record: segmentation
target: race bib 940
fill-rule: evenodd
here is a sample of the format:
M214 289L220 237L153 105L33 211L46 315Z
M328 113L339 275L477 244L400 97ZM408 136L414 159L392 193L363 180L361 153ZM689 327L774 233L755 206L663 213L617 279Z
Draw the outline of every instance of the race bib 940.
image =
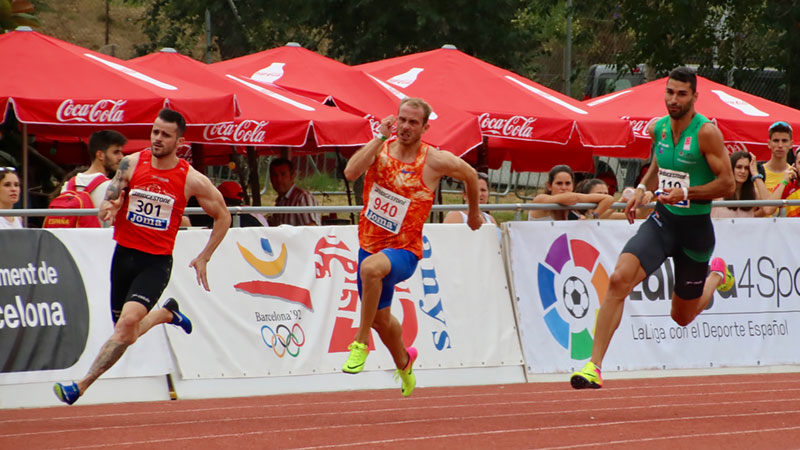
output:
M677 188L679 189L684 187L688 189L690 186L690 177L688 172L677 171L661 168L658 171L659 189L662 191L667 188ZM689 207L689 200L682 200L682 201L675 203L674 206L681 207Z
M138 189L132 189L129 193L129 200L126 218L135 225L147 228L159 230L165 230L169 228L170 220L175 199L167 195Z
M375 182L369 194L366 218L378 226L394 234L398 234L408 210L411 200L379 186Z

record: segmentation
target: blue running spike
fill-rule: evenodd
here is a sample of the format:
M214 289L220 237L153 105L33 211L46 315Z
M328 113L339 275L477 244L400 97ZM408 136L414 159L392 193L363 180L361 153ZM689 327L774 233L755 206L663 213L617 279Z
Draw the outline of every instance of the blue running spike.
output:
M162 307L167 309L173 313L173 318L169 323L177 326L183 329L186 334L191 334L192 330L192 323L190 319L182 313L180 312L179 307L177 301L173 298L169 298Z
M80 396L80 391L76 383L72 382L74 383L68 384L56 383L53 387L54 392L58 399L68 405L74 404Z

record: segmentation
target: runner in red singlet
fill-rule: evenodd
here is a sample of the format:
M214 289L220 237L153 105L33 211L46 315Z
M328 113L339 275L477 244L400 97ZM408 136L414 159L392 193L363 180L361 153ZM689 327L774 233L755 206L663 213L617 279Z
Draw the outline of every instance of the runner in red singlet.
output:
M212 182L176 155L176 150L184 142L185 120L177 111L163 109L155 120L151 134L151 148L123 158L99 209L100 220L115 222L114 238L117 242L111 265L111 315L115 325L113 334L103 346L87 374L76 383L67 384L55 383L54 390L59 400L72 405L96 379L116 363L131 344L155 325L169 323L182 328L187 334L192 332L191 321L182 313L174 299L168 299L161 308L153 309L168 284L172 267L172 254L176 236L188 198L195 196L206 213L215 220L207 245L189 265L196 270L197 280L208 292L206 266L213 253L224 237L231 223L231 218L222 196Z
M468 225L475 231L483 223L478 206L478 180L476 171L465 162L452 154L436 149L421 141L421 136L429 127L428 119L432 108L421 99L407 98L401 102L397 118L390 116L382 120L380 134L351 157L345 169L345 176L352 181L365 173L364 206L359 219L359 254L358 287L361 300L361 322L353 343L349 345L350 354L343 367L344 372L353 374L362 371L368 353L371 328L375 329L392 356L397 368L396 374L402 381L401 395L410 396L415 386L412 367L418 351L413 347L405 348L401 337L402 331L400 323L389 312L395 285L411 276L422 254L422 228L429 214L440 178L446 175L465 182L469 206ZM396 137L388 140L394 123L398 128Z

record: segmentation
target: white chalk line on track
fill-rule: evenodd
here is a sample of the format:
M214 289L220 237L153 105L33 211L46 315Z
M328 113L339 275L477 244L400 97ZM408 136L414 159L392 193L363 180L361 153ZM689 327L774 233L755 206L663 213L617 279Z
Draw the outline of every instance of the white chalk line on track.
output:
M142 415L165 414L173 415L191 413L270 408L278 406L283 407L304 407L311 406L316 407L328 405L339 406L343 401L293 403L289 405L282 403L267 403L255 405L242 405L219 407L180 409L173 409L170 403L169 409L149 410L121 413L103 413L75 416L43 417L19 419L0 420L0 425L17 423L48 422L66 420L119 417L130 417ZM573 388L555 391L503 392L496 392L473 394L459 394L437 395L426 397L413 397L408 399L384 398L356 400L344 400L349 406L363 404L374 405L379 402L427 402L431 400L463 399L488 397L497 398L505 396L512 396L515 400L525 396L539 396L568 393L573 394L577 393ZM612 400L618 401L627 400L668 398L699 395L694 393L665 393L658 395L645 395L625 396L613 395L620 391L629 390L641 391L645 387L623 387L605 391L589 391L593 394L600 394L606 392L613 392L614 394L601 398L593 397L592 401L601 401ZM768 394L777 392L784 393L800 391L800 387L794 388L742 390L742 386L748 384L763 386L764 381L729 385L734 389L729 391L703 392L703 396L734 394L738 395L747 394ZM522 404L529 403L568 402L583 401L587 398L581 398L517 401L493 403L483 403L476 406L484 406L507 405L512 402ZM647 388L656 388L663 391L667 388L677 387L681 389L711 386L720 386L719 382L660 386L647 386ZM448 405L443 407L475 406L473 402L467 405ZM425 405L426 408L435 408L440 406L431 406ZM153 405L164 405L162 402Z
M737 435L781 432L797 430L800 430L800 426L791 426L793 427L772 428L766 429L735 431L731 431L708 433L674 435L659 437L624 440L608 441L601 442L604 447L612 445L629 444L668 440L679 439L693 439L703 437L711 437ZM593 443L554 447L544 447L538 449L540 450L561 450L577 448L597 447L599 443Z
M488 419L496 418L547 415L563 413L589 413L601 411L612 411L617 412L659 408L695 408L705 406L729 406L743 404L751 405L758 403L766 403L775 404L783 402L795 402L795 399L718 402L698 403L646 405L625 407L593 408L574 410L521 412L517 411L509 414L496 414L473 416L463 416L442 418L440 417L417 419L406 421L396 421L373 424L380 425L422 423L430 424L439 421ZM70 433L71 432L83 433L95 431L103 432L113 430L141 428L156 426L174 426L247 421L248 420L265 420L274 419L274 416L258 416L256 417L230 418L173 422L159 422L148 424L84 428L0 435L0 438L24 437ZM355 426L351 424L343 424L321 427L304 427L292 429L282 428L280 432L302 432L341 428ZM324 413L302 414L281 416L285 419L298 418L307 418L311 416L328 416L333 415L340 416L347 413L339 411L333 411ZM396 408L353 412L347 414L351 415L396 412ZM193 440L214 437L218 435L204 435L181 439ZM453 405L443 405L434 408L447 410L454 409ZM265 434L278 431L266 430L251 433L258 434ZM461 407L474 408L474 405L457 405ZM763 412L758 414L771 414L774 412ZM507 406L506 402L497 404ZM775 414L783 412L776 410ZM792 413L791 410L784 413Z
M573 430L581 425L570 424L550 427L536 427L514 428L473 432L418 436L409 436L405 434L399 438L354 442L316 446L286 448L283 450L308 450L389 444L407 445L408 442L467 437L487 436L499 434L553 431L568 429ZM780 414L800 414L800 410L770 412L692 416L606 422L594 422L583 427L620 426L647 423L703 420L738 417L766 416ZM274 432L298 431L297 430L258 431L163 439L121 442L116 440L112 446L125 446L165 444L181 441L233 438L258 435ZM742 430L726 432L689 434L678 436L670 436L646 438L635 440L620 441L620 443L627 443L644 442L680 438L692 438L722 435L749 434L796 430L800 430L800 426L770 429ZM429 420L411 420L369 424L373 426L390 425L400 425L421 422L429 422ZM59 450L71 450L107 447L112 444L96 444L94 445L67 447L59 446ZM589 446L597 446L598 442L551 448L553 450L558 449L577 448ZM327 427L317 427L321 429L330 429L357 426L361 425L352 424ZM442 418L439 420L463 420L463 418ZM517 417L524 414L508 414L502 416ZM479 419L485 417L473 417ZM489 418L496 416L485 416Z

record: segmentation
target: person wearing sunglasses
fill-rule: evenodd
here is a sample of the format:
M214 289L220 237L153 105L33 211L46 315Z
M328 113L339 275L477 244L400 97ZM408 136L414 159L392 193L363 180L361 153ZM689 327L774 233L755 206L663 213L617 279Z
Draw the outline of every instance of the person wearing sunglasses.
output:
M20 190L20 183L19 178L14 167L0 167L0 209L12 209L14 204L19 200ZM0 230L5 229L20 229L24 227L20 216L2 216L0 219Z

